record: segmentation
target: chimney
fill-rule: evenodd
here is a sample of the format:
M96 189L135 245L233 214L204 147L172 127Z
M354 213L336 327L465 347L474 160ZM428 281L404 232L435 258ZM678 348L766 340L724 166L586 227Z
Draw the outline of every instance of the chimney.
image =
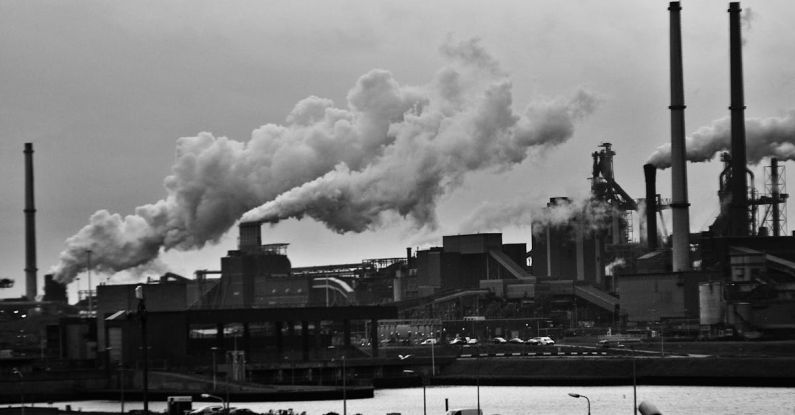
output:
M239 225L239 250L257 249L262 245L261 240L261 224L258 222L241 222Z
M673 231L672 235L673 243L673 272L686 271L690 269L689 248L689 235L690 231L689 218L689 205L687 193L687 182L685 149L684 96L681 41L680 2L671 2L669 6L670 16L670 66L671 88L671 104L669 108L671 112L671 142L672 182L672 200L671 205L673 224Z
M646 199L646 224L647 246L650 251L657 250L657 232L656 215L657 211L656 180L656 167L651 164L646 164L642 167L644 168L646 191L645 197Z
M26 262L25 272L26 276L26 290L25 295L29 301L34 301L38 293L37 284L36 241L35 220L34 186L33 163L33 150L32 143L24 143L25 167L25 240Z
M741 13L739 2L731 2L729 6L730 26L730 71L731 103L730 107L731 121L731 173L732 171L730 214L730 236L748 236L749 232L746 167L746 148L744 112L745 108L744 101L742 64Z

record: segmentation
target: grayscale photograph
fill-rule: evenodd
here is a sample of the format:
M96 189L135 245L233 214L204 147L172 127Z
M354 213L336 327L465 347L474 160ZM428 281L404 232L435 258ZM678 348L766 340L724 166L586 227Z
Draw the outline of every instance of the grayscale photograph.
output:
M789 228L788 180L795 178L795 3L785 0L703 1L379 0L141 0L0 0L0 385L0 415L362 415L795 414L795 226Z

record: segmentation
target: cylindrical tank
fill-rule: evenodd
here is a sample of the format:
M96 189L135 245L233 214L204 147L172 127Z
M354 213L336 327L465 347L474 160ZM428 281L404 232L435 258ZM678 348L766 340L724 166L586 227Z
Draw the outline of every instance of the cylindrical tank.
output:
M393 279L393 300L396 302L403 300L403 277L402 273L399 269L397 272L396 278Z
M699 284L699 320L701 325L715 325L723 322L725 313L725 304L722 298L722 284L719 282L707 282Z

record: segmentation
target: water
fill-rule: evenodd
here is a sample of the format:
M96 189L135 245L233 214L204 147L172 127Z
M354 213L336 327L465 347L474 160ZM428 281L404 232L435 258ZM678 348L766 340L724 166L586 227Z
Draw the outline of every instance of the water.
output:
M741 414L748 415L795 414L795 388L659 386L638 386L638 403L645 400L652 402L664 415L679 414ZM480 404L484 414L519 415L566 415L587 413L587 403L585 399L571 398L567 393L576 393L590 398L592 414L633 414L633 395L631 386L587 387L480 387ZM422 388L376 390L374 399L347 400L347 414L382 415L392 412L398 412L404 415L423 415L423 392ZM473 386L434 386L426 388L427 402L427 413L431 415L444 414L445 397L449 400L450 408L477 407L477 388ZM232 403L232 406L249 408L258 412L291 408L299 412L306 411L308 415L320 415L332 411L343 414L342 400L330 401L260 402ZM62 408L69 403L74 410L80 408L84 411L119 411L119 403L111 401L76 401L54 403ZM165 402L150 402L150 411L161 411L165 409ZM126 402L125 410L142 408L141 402ZM193 402L193 408L203 406L204 402ZM205 404L213 404L218 402L209 401Z

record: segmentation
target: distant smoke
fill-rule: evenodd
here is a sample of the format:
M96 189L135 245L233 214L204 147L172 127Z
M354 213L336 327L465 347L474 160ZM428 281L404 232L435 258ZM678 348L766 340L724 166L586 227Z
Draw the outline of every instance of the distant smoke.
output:
M462 225L459 232L466 233L500 231L509 226L524 227L532 226L533 233L539 234L548 227L566 226L576 222L582 223L587 230L597 230L606 229L610 224L614 209L611 205L597 200L582 199L557 204L550 207L540 206L536 203L524 200L505 203L486 203L480 206Z
M559 99L531 105L520 115L512 110L511 83L501 71L497 62L474 40L457 43L449 42L440 49L448 62L426 86L401 86L387 70L373 70L361 77L347 95L347 108L338 108L329 100L311 96L297 103L283 125L266 124L253 132L250 141L243 143L205 133L177 140L176 161L165 181L167 196L158 202L136 208L134 215L123 216L102 210L91 216L90 223L65 242L67 246L53 270L58 280L67 283L86 267L84 250L92 249L92 264L95 270L110 273L150 263L162 250L199 248L218 239L246 212L242 220L275 222L287 218L313 217L337 232L360 231L377 226L383 211L410 217L418 226L435 226L435 206L439 195L458 186L467 172L485 169L505 169L526 159L530 148L544 148L564 142L573 135L574 122L593 111L597 99L583 91L568 100Z
M744 35L752 30L752 22L756 19L756 15L751 8L743 8L741 13L740 20L742 32L741 43L744 48L748 42L748 38Z
M795 160L795 109L780 117L752 118L746 120L746 143L748 162L752 164L758 164L764 157L775 157L782 160ZM697 162L709 161L718 153L731 150L731 133L730 118L726 117L715 121L707 126L702 127L686 138L686 157L688 161ZM647 161L662 169L670 167L670 144L666 144L657 148Z

